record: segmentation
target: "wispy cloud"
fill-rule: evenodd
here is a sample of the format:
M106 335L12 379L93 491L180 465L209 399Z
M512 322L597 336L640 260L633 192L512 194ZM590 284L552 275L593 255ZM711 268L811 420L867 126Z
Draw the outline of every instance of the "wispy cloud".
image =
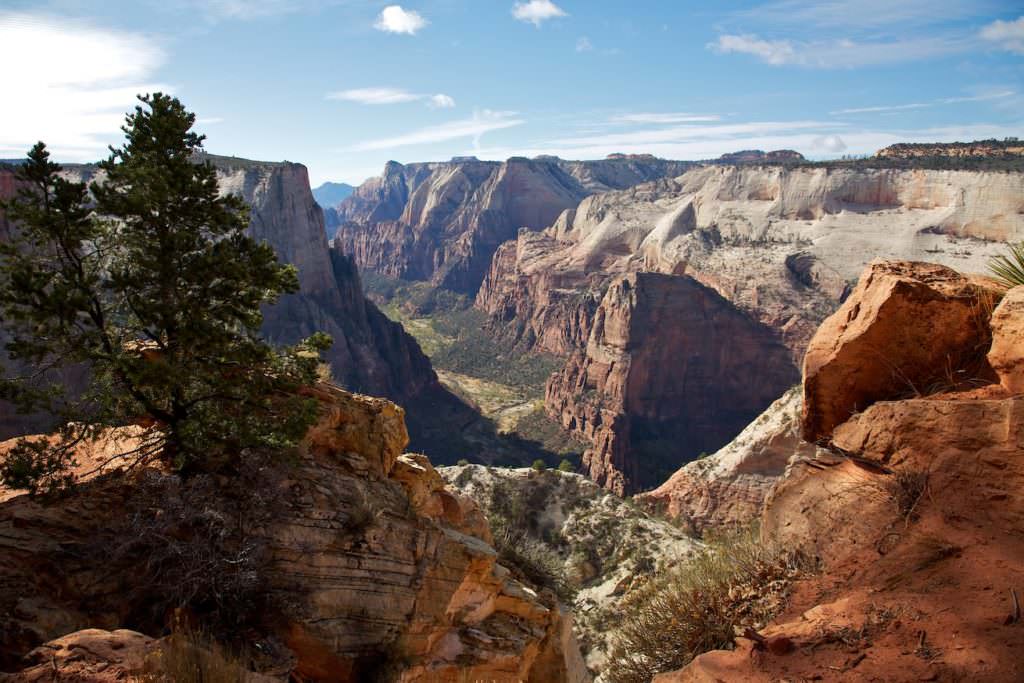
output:
M250 21L303 12L318 11L333 5L341 4L346 0L161 0L152 4L165 8L200 13L208 22L217 22L231 20Z
M555 18L569 16L566 12L550 0L530 0L527 2L517 2L513 8L512 13L515 18L521 21L532 23L538 28L545 21Z
M472 117L448 122L440 125L422 128L405 134L360 143L351 148L352 151L360 151L381 150L420 145L425 145L464 138L472 138L474 147L478 147L482 136L489 132L519 126L525 122L514 112L479 110Z
M1005 137L1019 134L1019 128L1011 125L980 124L912 129L881 130L868 128L856 129L836 123L775 121L736 124L727 126L692 126L683 132L673 128L645 133L643 137L599 136L551 140L515 147L489 148L474 151L480 158L501 159L516 155L531 156L546 154L572 159L600 158L616 152L648 153L664 158L687 159L706 159L742 149L794 149L812 157L830 157L841 153L870 154L883 147L900 142L945 142Z
M923 102L893 105L884 105L842 109L830 112L833 115L841 115L890 112L930 108L935 106L996 100L1012 97L1017 92L1010 90L999 91L976 95L942 98L927 102Z
M984 27L981 32L981 38L1003 49L1016 54L1024 55L1024 15L1013 21L1004 21L998 20Z
M588 37L584 36L578 39L576 43L576 52L587 52L591 51L595 48L592 43Z
M869 29L874 30L899 26L902 31L909 28L986 15L1001 8L998 0L778 0L734 13L734 17L741 21L782 26L817 29L833 29L840 28L847 32Z
M717 41L707 44L708 48L721 54L736 53L752 55L764 62L773 66L791 65L812 68L852 68L910 61L957 53L969 49L973 41L965 37L951 36L933 36L883 41L856 41L846 38L805 42L789 40L766 40L755 34L719 35Z
M450 96L445 94L436 94L427 98L427 106L433 108L454 108L456 104L455 100Z
M366 105L389 105L421 101L425 102L430 108L451 108L456 106L455 100L451 96L441 93L432 95L415 93L401 89L386 87L374 87L372 88L363 88L332 92L326 95L326 99L331 100L351 102Z
M414 35L429 24L428 20L414 10L407 10L398 5L390 5L383 9L374 25L375 28L381 31L398 34Z
M58 158L70 161L94 160L102 156L108 144L118 139L125 112L137 104L135 96L140 93L173 90L170 86L154 81L154 74L167 58L164 51L148 36L102 28L88 23L67 20L47 15L0 13L0 34L9 57L8 66L0 71L0 91L7 95L0 111L0 156L20 156L38 139L46 141ZM60 50L39 50L41 46L60 46ZM22 55L15 65L9 62L13 55Z
M635 113L616 116L611 119L611 123L640 124L668 124L685 123L712 122L719 121L721 117L714 115L704 115L685 113Z

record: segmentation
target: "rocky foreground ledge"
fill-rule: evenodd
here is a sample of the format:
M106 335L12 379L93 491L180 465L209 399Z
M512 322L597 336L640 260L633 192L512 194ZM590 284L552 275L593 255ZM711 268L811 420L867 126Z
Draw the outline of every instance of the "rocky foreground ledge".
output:
M655 677L657 683L802 680L883 681L1024 681L1024 628L1019 601L1024 594L1024 371L1024 286L1003 292L991 284L933 264L900 262L871 264L851 296L812 339L804 364L802 432L820 447L795 457L768 497L760 520L764 540L803 550L821 561L823 571L798 583L790 608L760 634L765 640L737 638L735 650L707 652L681 671ZM785 643L787 647L765 648L763 642Z
M155 468L92 473L69 498L47 505L14 491L0 491L0 670L20 672L1 676L2 682L66 680L89 681L128 680L139 674L170 616L153 608L167 603L162 578L174 576L173 588L182 584L171 559L193 560L204 539L215 538L233 553L228 560L247 563L245 576L234 575L216 555L188 568L209 573L216 585L188 584L210 604L231 590L258 602L237 629L257 658L262 680L363 681L387 672L391 680L406 682L488 680L541 682L590 680L572 633L571 620L551 594L539 594L517 581L496 560L486 520L472 502L448 488L424 456L401 454L408 441L402 409L389 402L322 386L314 391L323 408L321 421L310 431L295 462L265 465L247 477L181 478ZM116 430L78 456L83 473L133 436L130 430Z

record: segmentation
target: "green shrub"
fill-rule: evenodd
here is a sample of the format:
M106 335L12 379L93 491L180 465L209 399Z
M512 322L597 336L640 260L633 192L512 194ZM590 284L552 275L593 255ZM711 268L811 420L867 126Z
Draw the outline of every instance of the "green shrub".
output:
M538 472L542 472L546 470L547 466L544 460L540 459L535 459L531 466L533 470Z
M562 472L575 472L575 468L573 464L567 459L563 459L558 466L558 470Z
M465 466L470 464L468 460L466 459L459 459L456 464L459 466Z
M608 669L603 673L608 683L647 683L655 674L682 668L696 656L709 650L731 648L737 629L760 628L784 607L790 584L807 566L798 555L763 545L753 530L747 530L712 542L704 552L690 561L654 579L625 598L620 607L620 625L612 635Z
M989 264L989 269L999 282L1009 288L1024 284L1024 242L1013 245L1008 245L1008 253L993 258Z

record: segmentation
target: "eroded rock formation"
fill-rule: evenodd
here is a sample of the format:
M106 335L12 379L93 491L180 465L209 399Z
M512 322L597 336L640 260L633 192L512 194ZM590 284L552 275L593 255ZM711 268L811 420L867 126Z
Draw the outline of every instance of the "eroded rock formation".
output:
M468 496L484 510L490 519L499 521L513 537L516 546L538 548L556 564L560 564L565 580L576 592L572 606L574 625L587 665L597 675L608 665L609 625L618 619L625 598L648 581L684 561L701 548L701 543L674 524L607 492L582 475L554 470L537 471L527 468L514 469L469 465L439 468L439 472L453 489Z
M375 672L405 683L466 680L584 681L589 679L571 631L571 620L550 595L538 595L498 564L478 509L468 498L445 487L425 457L399 455L407 442L402 409L385 400L363 397L323 385L313 393L323 406L322 420L311 430L295 462L260 469L261 503L244 504L227 537L231 543L263 550L252 570L260 576L262 608L246 615L250 644L271 655L263 665L279 674L290 670L298 680L361 681ZM127 539L115 537L119 529L142 535L148 506L182 498L196 484L155 468L129 473L111 471L83 482L76 493L52 506L9 492L0 512L0 667L16 667L19 657L41 643L82 628L162 628L150 607L166 597L152 594L146 558L115 552ZM208 482L217 492L200 499L193 520L224 513L216 506L253 484L229 479ZM187 542L192 521L170 529L167 543ZM164 517L173 517L175 506L169 502Z
M657 483L682 462L723 446L798 378L787 351L770 330L731 305L716 292L687 277L648 273L631 273L612 282L595 313L585 351L575 354L547 383L545 402L550 414L594 444L584 455L584 463L595 482L622 495Z
M643 271L690 275L781 334L798 364L816 327L838 307L864 266L878 258L936 262L967 272L985 272L989 258L1002 251L1000 242L1024 240L1024 174L957 171L874 170L743 166L707 166L691 170L676 178L652 182L622 191L588 197L541 234L521 232L514 243L502 245L476 299L478 307L494 317L496 328L531 347L563 354L568 341L587 341L586 331L555 333L546 330L555 324L568 331L587 319L610 279L626 272Z
M649 158L624 158L590 162L570 162L548 157L529 159L516 157L504 162L485 162L470 158L437 163L403 164L389 162L381 177L367 181L332 211L330 220L340 224L334 240L344 253L352 254L360 268L399 278L430 281L438 286L472 295L476 293L498 246L516 235L523 226L537 231L550 225L562 211L577 205L582 198L595 192L626 187L655 178L679 174L690 164Z
M655 506L699 533L712 529L749 524L760 516L765 499L785 472L788 465L796 459L814 457L817 449L801 437L802 389L798 385L786 392L726 446L711 455L687 464L656 489L638 496L639 500Z
M992 341L988 320L1000 292L991 284L979 278L972 280L949 268L928 263L882 262L871 265L861 278L849 301L823 323L809 346L804 359L804 439L813 442L829 438L833 428L877 400L934 392L936 387L953 386L965 381L991 380L991 371L983 358Z
M1024 570L1017 558L1024 556L1024 502L1017 493L1024 484L1024 397L992 379L932 388L934 392L908 396L897 387L873 394L857 413L838 416L831 430L829 451L797 462L767 501L761 527L765 540L804 550L822 560L822 570L798 584L791 607L760 633L767 638L783 636L795 645L790 653L777 655L758 650L754 641L739 637L737 650L705 653L681 671L655 678L661 683L719 680L829 679L910 681L941 680L1017 681L1024 675L1019 599ZM854 294L814 338L811 348L832 348L837 357L858 358L872 377L872 358L855 350L861 336L846 336L835 321L860 319L857 311L887 310L891 302L903 325L923 334L942 313L935 303L939 299L955 319L962 303L957 297L937 299L937 292L958 291L965 280L956 273L930 265L905 263L868 269ZM865 399L856 384L832 383L805 394L805 433L819 434L821 414ZM1016 348L1024 347L1019 310L1010 303L991 326L996 335L1011 335ZM877 337L877 353L899 359L906 353L904 336ZM910 363L903 366L906 380L923 387L938 368ZM887 278L883 272L897 272L903 284L874 300L870 280ZM872 329L891 330L893 319L885 315L863 318L863 334L872 335ZM980 345L993 335L973 327ZM978 291L974 303L985 305L985 291ZM907 299L906 291L920 291L922 296ZM953 365L952 373L970 368Z

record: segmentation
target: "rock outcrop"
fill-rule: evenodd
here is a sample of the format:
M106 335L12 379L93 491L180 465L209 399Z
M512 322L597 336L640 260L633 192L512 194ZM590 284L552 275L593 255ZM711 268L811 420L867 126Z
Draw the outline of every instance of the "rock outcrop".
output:
M217 168L222 192L240 195L251 207L250 235L273 246L280 260L297 266L301 291L282 297L280 302L265 311L263 332L272 343L291 344L319 330L332 335L335 344L324 354L336 379L350 389L388 397L403 403L437 383L436 375L415 340L382 313L363 294L359 274L351 259L339 250L328 249L323 214L310 192L307 169L301 164L257 162L231 157L209 156ZM14 416L0 419L0 439L49 426L44 418ZM12 167L0 167L0 198L10 198L15 191ZM85 182L97 178L97 167L90 165L67 166L67 174ZM0 240L9 228L0 215ZM14 412L5 408L4 416Z
M622 495L656 484L680 464L724 445L798 378L787 351L770 330L731 305L716 292L688 277L634 272L612 282L595 313L585 351L575 354L547 383L545 403L550 414L594 444L584 455L584 464L594 481Z
M833 428L875 401L931 392L938 386L959 384L965 381L990 379L991 371L983 359L991 343L988 321L999 290L979 279L972 281L949 268L925 263L901 262L879 262L868 267L850 298L822 324L808 348L804 361L804 438L809 441L827 440Z
M60 681L74 681L78 683L115 683L119 681L142 681L147 673L147 664L159 650L158 641L143 634L128 630L107 631L100 629L86 629L55 639L40 646L26 656L25 661L28 667L14 674L0 674L0 683L56 683Z
M987 361L996 373L1003 388L1014 394L1024 393L1024 345L1020 344L1024 336L1024 286L1017 286L1008 291L991 315L992 339L991 347L987 355Z
M399 455L407 440L401 407L323 385L312 393L324 406L320 422L312 429L293 463L260 468L258 482L188 480L151 468L129 473L111 472L84 481L73 495L51 506L16 494L0 504L0 668L17 667L18 659L40 643L83 628L162 629L151 608L166 596L146 594L161 589L148 583L150 567L136 555L118 553L128 540L140 543L148 524L174 521L165 543L187 543L193 524L213 523L225 512L216 506L237 495L261 495L260 501L244 499L224 538L253 550L260 560L250 568L261 581L261 607L246 615L249 645L268 655L267 669L309 681L363 681L373 674L404 683L466 680L584 681L589 679L571 631L571 620L550 595L540 595L517 581L499 564L477 507L466 497L445 487L425 457ZM197 506L183 522L173 517L185 499ZM188 499L196 486L213 486L212 492ZM160 573L175 570L164 558ZM164 514L147 515L157 505Z
M1018 681L1024 674L1024 661L1018 656L1024 644L1019 601L1024 570L1017 558L1024 556L1024 502L1018 494L1024 483L1024 396L1011 394L993 378L986 383L969 383L917 396L881 395L832 426L830 451L797 462L767 500L761 526L764 539L821 558L822 570L798 584L790 608L759 634L764 638L785 637L795 646L789 654L777 655L759 650L753 641L739 637L737 650L705 653L683 670L656 678L661 683L715 680L937 680ZM937 291L960 288L964 278L933 265L893 264L904 284L922 293L919 306L933 307ZM838 383L805 394L806 432L817 433L820 416L836 406L853 402L841 396L857 388ZM879 266L870 268L843 310L887 310L886 295L899 309L908 305L899 287L874 302L870 280L880 277ZM858 337L845 337L835 325L822 325L811 348L834 348L838 356L848 356L844 346L858 344ZM993 324L993 333L1011 335L1016 348L1022 347L1020 311L1010 304ZM878 354L900 358L905 337L876 337ZM936 368L908 364L906 380L923 387ZM902 324L924 333L935 320L919 314L903 316ZM891 330L891 319L881 316L864 321L866 335L872 326ZM955 297L944 301L955 317L961 302ZM858 353L870 375L871 357ZM990 334L982 330L976 342L983 345Z
M451 488L471 498L488 516L516 535L509 541L518 548L530 547L551 558L575 592L573 624L589 670L598 675L607 665L610 630L607 625L617 620L624 599L651 578L669 570L692 555L703 545L677 526L609 493L579 474L550 470L540 472L525 468L516 469L464 465L440 468L439 472Z
M764 502L791 462L816 456L817 447L801 439L802 391L797 385L786 392L726 446L713 454L685 465L655 490L637 496L638 500L654 506L698 533L708 530L746 525L759 518Z
M523 226L537 231L551 224L563 210L576 206L583 197L598 191L626 187L655 178L681 173L689 164L655 159L622 158L591 162L568 162L548 157L529 159L516 157L504 162L484 162L471 158L435 163L409 164L388 163L381 177L369 180L335 208L330 219L340 224L334 242L346 253L353 255L359 268L402 279L429 281L438 286L474 296L499 245L515 236Z

